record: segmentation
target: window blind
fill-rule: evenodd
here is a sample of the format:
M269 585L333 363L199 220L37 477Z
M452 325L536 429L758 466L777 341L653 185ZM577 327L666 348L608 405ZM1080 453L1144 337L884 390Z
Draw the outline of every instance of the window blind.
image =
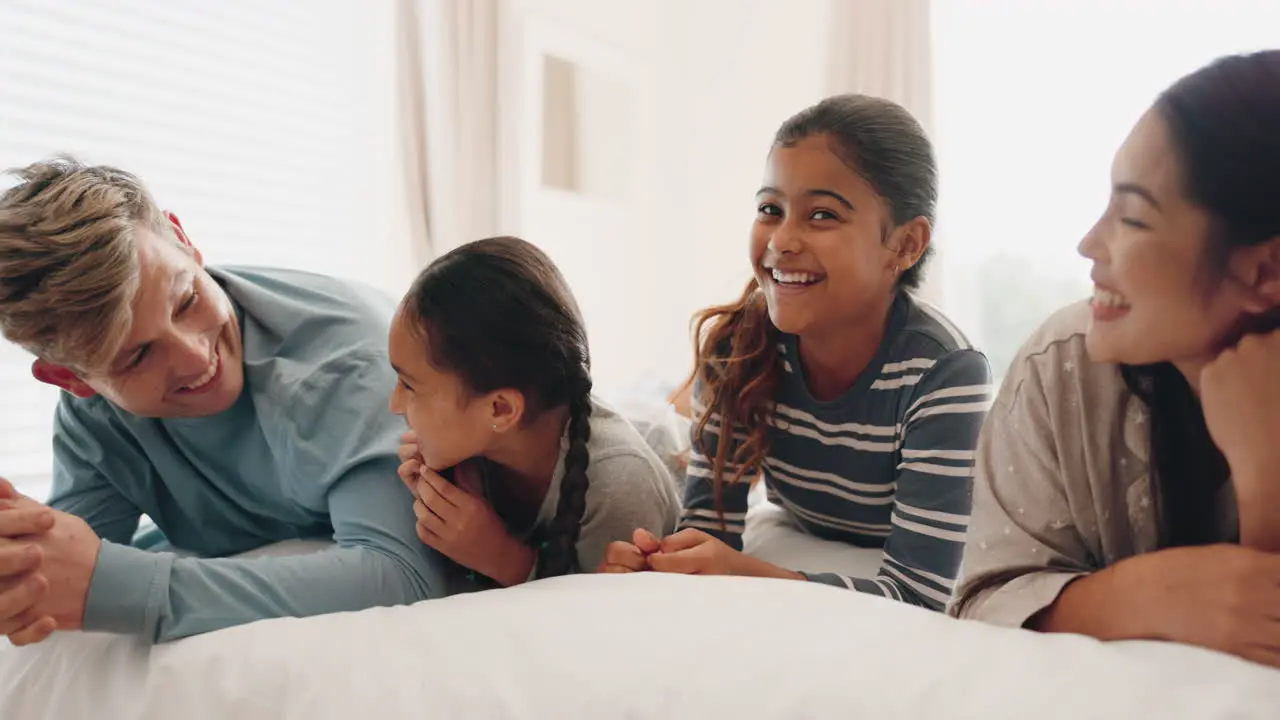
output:
M391 175L386 144L394 123L389 66L392 40L388 4L355 0L217 0L5 0L0 3L0 165L10 168L65 151L87 162L113 164L142 176L161 206L176 213L209 264L248 264L293 267L380 283L388 259L376 243ZM28 354L0 339L0 473L36 496L46 492L51 462L51 413L59 392L30 378Z

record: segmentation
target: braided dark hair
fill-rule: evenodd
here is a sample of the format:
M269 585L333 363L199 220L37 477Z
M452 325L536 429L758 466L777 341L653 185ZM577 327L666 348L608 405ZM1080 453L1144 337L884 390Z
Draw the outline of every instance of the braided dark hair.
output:
M556 514L547 526L535 529L534 542L539 549L537 576L546 577L579 571L576 547L589 484L588 478L591 399L590 355L583 318L564 278L549 257L534 245L515 237L494 237L463 245L438 258L419 275L406 297L405 307L427 338L433 366L457 375L472 394L484 394L502 388L515 388L525 396L527 422L552 409L568 406L570 417L568 425L569 444Z
M586 387L579 399L570 403L569 444L564 463L564 477L561 485L556 514L546 528L538 534L539 552L537 570L537 577L549 577L580 572L576 548L583 516L586 508L586 495L589 484L587 469L589 462L588 442L590 438L590 423L591 405L589 399L590 380L586 379Z

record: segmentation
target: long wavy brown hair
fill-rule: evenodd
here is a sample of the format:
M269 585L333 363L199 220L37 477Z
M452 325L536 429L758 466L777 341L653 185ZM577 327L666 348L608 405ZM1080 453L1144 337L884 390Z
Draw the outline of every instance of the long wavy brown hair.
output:
M726 464L737 467L728 482L739 483L748 472L759 473L768 450L768 429L779 379L779 332L770 320L766 301L754 277L736 302L704 309L694 317L694 337L699 339L694 372L690 379L698 393L691 397L691 408L696 418L695 443L699 452L713 458L712 469L716 508L724 525L722 497ZM717 416L719 438L713 454L705 442L713 416ZM732 440L739 430L745 431L745 438L734 447Z
M781 334L770 319L766 300L754 277L736 302L703 310L694 317L695 363L687 384L692 384L691 405L696 422L693 447L711 460L716 507L723 528L722 496L724 485L760 473L769 450L769 428L782 371L780 353ZM827 135L837 156L875 189L888 206L895 226L921 216L932 222L936 211L937 177L932 146L919 123L902 107L887 100L864 95L849 94L830 97L786 120L777 132L772 147L787 147L814 135ZM918 287L931 246L921 260L900 275L898 289ZM713 451L705 442L712 434L720 437ZM725 468L735 467L727 479Z

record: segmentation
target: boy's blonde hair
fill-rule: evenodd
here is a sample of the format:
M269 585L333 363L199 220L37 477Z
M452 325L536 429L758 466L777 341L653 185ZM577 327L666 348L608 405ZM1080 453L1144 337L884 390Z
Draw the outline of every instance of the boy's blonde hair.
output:
M63 156L10 171L20 179L19 184L0 195L0 334L44 360L83 372L104 371L126 337L132 318L131 303L139 284L139 263L135 233L148 226L163 237L173 237L167 220L137 176L110 166L89 166Z

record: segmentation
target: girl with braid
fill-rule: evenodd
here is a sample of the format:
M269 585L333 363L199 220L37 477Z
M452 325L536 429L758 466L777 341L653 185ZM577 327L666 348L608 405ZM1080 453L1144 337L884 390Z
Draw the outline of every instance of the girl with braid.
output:
M466 569L483 585L511 586L534 579L596 569L609 542L630 537L637 526L662 535L673 530L680 504L669 471L626 419L593 397L588 342L579 309L558 269L542 251L518 238L497 237L466 244L437 259L422 272L401 304L391 327L389 355L398 377L390 408L410 424L400 451L400 477L414 493L418 536L424 543Z

